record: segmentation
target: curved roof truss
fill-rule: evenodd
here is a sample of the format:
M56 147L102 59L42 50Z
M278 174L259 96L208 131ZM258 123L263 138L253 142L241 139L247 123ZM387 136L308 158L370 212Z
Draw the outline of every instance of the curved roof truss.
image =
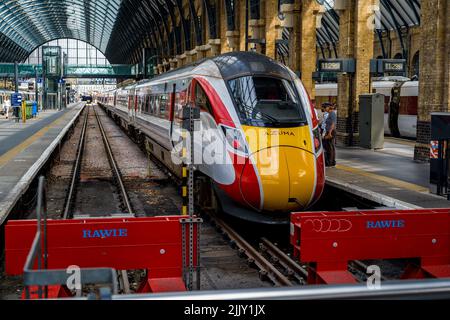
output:
M379 25L380 29L376 30L379 37L381 33L388 31L393 31L400 34L401 30L420 25L420 18L421 0L379 0L380 16ZM317 42L324 54L325 49L329 51L333 48L336 57L337 56L336 43L339 39L339 16L333 8L334 1L325 0L324 5L327 10L322 19L322 27L317 29Z
M154 48L154 54L160 58L169 58L202 44L205 30L209 30L209 38L217 38L219 33L217 20L220 14L217 9L219 1L222 2L222 10L226 11L227 21L222 22L228 25L234 21L234 0L1 0L0 5L0 62L24 61L34 49L52 40L62 38L73 38L87 42L102 51L111 63L129 63L139 61L141 48ZM420 0L380 0L381 31L396 31L420 24ZM317 30L317 42L321 49L337 55L336 44L339 38L339 15L333 10L334 0L321 0L327 8L322 20L322 27ZM205 17L200 18L198 11L203 10ZM258 0L252 0L252 8L257 4ZM208 22L209 29L203 25ZM203 9L198 7L203 4Z

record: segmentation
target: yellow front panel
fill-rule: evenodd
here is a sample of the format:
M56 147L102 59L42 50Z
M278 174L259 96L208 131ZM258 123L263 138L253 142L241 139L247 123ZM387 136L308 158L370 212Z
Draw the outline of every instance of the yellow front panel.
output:
M290 128L268 128L260 127L242 126L248 143L250 148L250 154L251 154L269 147L280 146L289 146L299 148L313 153L313 148L311 140L310 126L306 126Z
M250 149L252 156L252 160L258 171L264 193L263 210L272 211L291 211L301 209L308 205L314 191L315 177L315 157L313 153L313 147L311 143L311 134L308 126L292 128L281 129L250 127L245 126L244 130ZM289 199L296 199L296 202L290 202Z
M287 164L287 160L284 153L284 150L277 147L272 148L268 148L254 154L253 159L260 177L264 196L263 209L269 211L286 210L290 192L289 177L289 172Z
M316 178L315 167L316 158L312 153L306 152L299 149L289 148L283 148L285 156L288 161L290 180L290 198L296 198L301 204L301 209L305 208L309 203L313 194L315 181ZM291 211L299 208L298 204L290 203L287 210Z

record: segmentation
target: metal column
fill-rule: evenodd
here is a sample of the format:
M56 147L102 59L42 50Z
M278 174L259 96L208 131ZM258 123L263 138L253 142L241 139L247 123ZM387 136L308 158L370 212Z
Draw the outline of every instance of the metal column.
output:
M15 93L18 93L19 91L19 77L18 62L16 62L14 63L15 71Z

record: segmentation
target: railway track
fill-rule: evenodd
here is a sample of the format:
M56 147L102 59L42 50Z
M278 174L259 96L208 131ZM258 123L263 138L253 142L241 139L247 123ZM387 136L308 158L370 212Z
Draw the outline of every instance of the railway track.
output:
M89 118L92 114L91 111L92 111L96 121L98 130L100 133L104 148L111 170L114 182L114 184L118 190L119 197L121 205L124 209L123 214L133 217L134 215L130 200L117 163L114 156L109 140L95 106L88 107L84 117L83 125L78 143L77 152L67 197L62 216L63 219L73 219L80 215L73 214L76 203L78 186L82 172L83 155L85 150L87 133L89 126ZM120 290L125 294L131 293L128 272L124 270L117 271L117 276ZM96 129L93 126L91 129Z
M112 175L113 181L123 214L134 216L132 206L118 165L116 161L108 138L95 106L88 107L88 108L85 114L77 149L76 158L73 169L69 187L62 216L63 219L69 219L74 218L74 214L76 205L77 193L79 189L80 179L83 174L82 170L83 156L86 146L86 138L88 135L88 130L94 130L99 132ZM96 126L89 125L89 117L93 115L96 122Z
M249 265L258 268L260 280L268 280L276 286L290 286L307 285L308 271L306 267L301 265L291 258L288 254L267 238L263 237L258 240L259 247L257 247L246 240L228 224L219 218L214 213L206 212L208 216L218 232L229 241L230 245L237 250L240 257L246 258ZM367 272L369 265L362 261L357 260L349 262L349 269L356 277L357 281L362 282L366 281L368 276ZM381 275L381 281L393 280L393 278ZM388 262L383 260L383 264L386 268Z
M223 237L227 238L231 246L235 248L240 256L247 259L248 265L257 268L261 280L269 280L276 286L293 286L306 283L307 271L293 260L266 238L262 238L259 249L245 239L228 224L212 213L208 212L208 215L212 223Z

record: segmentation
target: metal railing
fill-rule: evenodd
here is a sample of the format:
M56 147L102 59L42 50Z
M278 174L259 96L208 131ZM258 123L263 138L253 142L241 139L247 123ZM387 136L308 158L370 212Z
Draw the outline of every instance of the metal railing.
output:
M382 282L379 289L370 289L366 284L348 285L318 285L291 287L227 290L205 291L199 291L179 293L146 294L144 295L113 295L112 300L296 300L347 299L351 300L358 299L370 300L375 299L399 299L403 300L408 299L418 300L435 299L450 299L450 279L429 279L427 280L402 280L398 281Z
M137 74L137 70L135 65L118 64L112 65L66 65L64 69L64 77L75 78L81 78L85 77L96 78L100 78L104 77L108 78L121 77L135 77ZM36 67L37 69L37 73L40 77L43 74L42 65L23 64L19 64L18 69L19 77L28 78L34 78L36 75ZM15 68L14 63L0 63L0 77L14 77L15 73Z
M47 269L48 265L47 242L47 232L46 197L45 178L41 176L38 183L37 205L36 209L37 223L37 231L25 263L24 270L24 279L26 300L30 298L30 292L29 287L30 283L29 278L30 274L34 272L33 268L37 259L37 266L38 270ZM42 298L42 287L39 286L38 293L39 298ZM48 292L47 287L45 287L45 297L48 297ZM42 223L42 216L44 216Z

